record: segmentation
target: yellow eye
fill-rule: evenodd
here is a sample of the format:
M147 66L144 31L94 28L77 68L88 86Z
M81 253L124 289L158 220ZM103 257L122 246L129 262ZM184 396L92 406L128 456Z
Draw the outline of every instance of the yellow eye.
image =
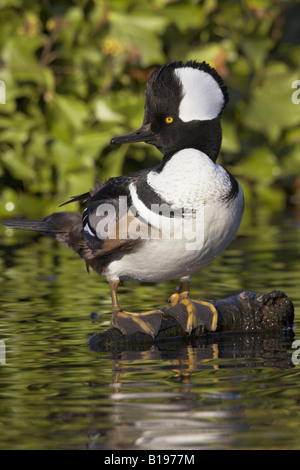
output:
M169 116L165 119L165 121L167 124L171 124L173 121L173 117Z

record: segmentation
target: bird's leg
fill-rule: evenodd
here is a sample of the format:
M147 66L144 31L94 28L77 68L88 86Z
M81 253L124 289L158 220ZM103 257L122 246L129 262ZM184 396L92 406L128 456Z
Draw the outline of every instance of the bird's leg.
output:
M154 310L147 312L135 313L126 311L121 309L117 297L117 289L119 284L118 280L109 281L112 300L112 315L111 324L122 332L122 334L130 335L138 332L142 332L152 336L154 338L158 332L161 324L163 312L159 310Z
M214 305L210 302L202 300L191 300L189 287L190 281L190 276L180 278L180 285L177 292L170 297L169 301L172 307L180 306L179 307L169 311L170 314L176 318L176 319L181 325L185 331L191 334L192 330L203 324L208 330L215 331L217 326L218 314Z
M112 303L113 315L115 311L116 312L120 311L120 307L117 296L117 291L120 281L118 280L115 281L109 281L110 292L111 292Z
M186 276L181 278L180 279L180 284L178 288L176 293L175 293L169 298L169 302L173 305L175 305L182 301L182 300L187 299L190 297L190 276Z

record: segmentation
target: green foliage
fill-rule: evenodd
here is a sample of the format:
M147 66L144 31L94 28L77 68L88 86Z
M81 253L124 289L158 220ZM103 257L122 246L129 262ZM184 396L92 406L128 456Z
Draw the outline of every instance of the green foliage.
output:
M300 80L300 7L298 2L262 0L225 1L209 0L149 0L83 0L42 2L25 0L0 0L1 27L0 32L1 57L0 78L6 84L6 104L0 104L0 177L1 217L23 215L36 217L45 215L71 196L84 192L92 186L95 178L104 179L154 164L162 157L155 149L144 144L116 147L109 146L111 137L134 130L142 124L144 89L148 77L154 67L172 60L206 60L218 70L228 85L231 99L223 119L224 134L221 161L241 180L248 198L271 204L283 204L286 193L286 181L295 182L300 171L300 105L292 103L293 81Z

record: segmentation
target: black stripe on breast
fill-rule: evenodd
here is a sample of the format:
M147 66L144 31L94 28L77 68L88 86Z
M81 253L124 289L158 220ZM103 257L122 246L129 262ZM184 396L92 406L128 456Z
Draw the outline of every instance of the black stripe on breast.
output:
M144 175L136 181L135 184L138 197L149 210L151 210L151 206L152 204L159 205L164 204L168 204L168 202L161 198L157 192L148 184L147 179L147 175Z
M156 214L161 215L172 218L177 217L184 217L184 212L185 212L183 208L171 208L172 204L164 199L148 184L147 179L147 174L139 178L135 183L137 194L138 197L147 208Z
M239 192L239 185L237 181L229 171L225 169L225 170L228 175L230 179L231 188L229 192L228 193L224 195L223 201L227 202L237 197Z

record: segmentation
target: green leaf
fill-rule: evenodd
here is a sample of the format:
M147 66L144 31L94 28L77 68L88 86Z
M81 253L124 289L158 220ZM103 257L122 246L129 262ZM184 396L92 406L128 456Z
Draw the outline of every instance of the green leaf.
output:
M241 109L241 120L245 126L252 130L265 134L271 141L276 141L284 130L294 126L300 124L300 114L298 105L292 103L292 94L294 90L292 86L293 81L299 78L297 72L292 73L287 67L282 64L273 64L266 68L262 74L262 78L254 83L252 87L252 94L249 105L243 105Z
M77 154L79 154L81 159L85 161L85 164L89 165L92 169L94 163L94 159L96 159L104 148L109 144L112 135L102 131L99 128L94 130L87 130L80 134L75 137L74 141L76 148Z
M37 58L35 54L36 50L41 47L44 41L42 37L38 36L34 38L26 38L26 40L18 35L13 37L7 38L7 40L3 47L2 56L3 59L7 65L14 67L18 70L26 71L26 67L31 67L35 64L37 64Z
M164 62L165 58L162 48L162 44L157 34L163 33L164 29L167 24L167 20L165 18L150 14L143 16L132 14L124 14L117 12L111 12L109 17L111 24L111 35L121 41L127 46L129 54L138 54L142 66L146 67L155 63Z
M2 153L1 158L2 165L3 165L7 168L14 178L23 181L33 179L35 175L35 172L31 165L30 166L24 158L20 148L19 147L17 151L12 149L8 149Z
M83 122L88 118L89 114L89 110L86 104L82 101L72 95L64 95L56 94L52 103L51 106L55 108L56 113L59 120L65 120L71 127L75 129L79 129L83 126Z
M243 41L240 46L243 51L256 72L260 70L263 66L268 54L270 50L274 45L274 41L270 38L250 38Z
M207 21L205 13L203 8L198 5L188 4L184 3L186 4L168 5L166 9L165 7L162 11L163 16L168 19L170 23L174 23L180 31L185 32L189 29L203 27Z
M124 120L124 116L120 113L113 110L109 105L107 101L108 100L101 99L97 99L99 100L94 101L93 106L96 119L100 121L117 122L123 122Z
M103 165L103 169L102 173L103 177L108 178L118 176L122 174L122 170L125 157L129 147L129 145L124 145L115 150L116 151L111 151L105 159Z
M236 126L234 123L230 122L227 120L223 120L222 127L223 132L222 147L222 151L230 153L238 153L240 150L240 142L237 133Z
M261 184L267 185L274 181L275 178L279 176L281 170L280 169L279 163L275 155L271 152L269 148L265 146L259 147L249 154L248 153L247 157L240 160L236 167L238 173L245 175L246 178L255 181L257 181Z
M11 118L5 117L0 117L0 124L3 128L0 134L0 142L10 143L11 145L23 143L29 138L29 134L31 129L36 126L35 120L31 118L20 112L15 112Z

